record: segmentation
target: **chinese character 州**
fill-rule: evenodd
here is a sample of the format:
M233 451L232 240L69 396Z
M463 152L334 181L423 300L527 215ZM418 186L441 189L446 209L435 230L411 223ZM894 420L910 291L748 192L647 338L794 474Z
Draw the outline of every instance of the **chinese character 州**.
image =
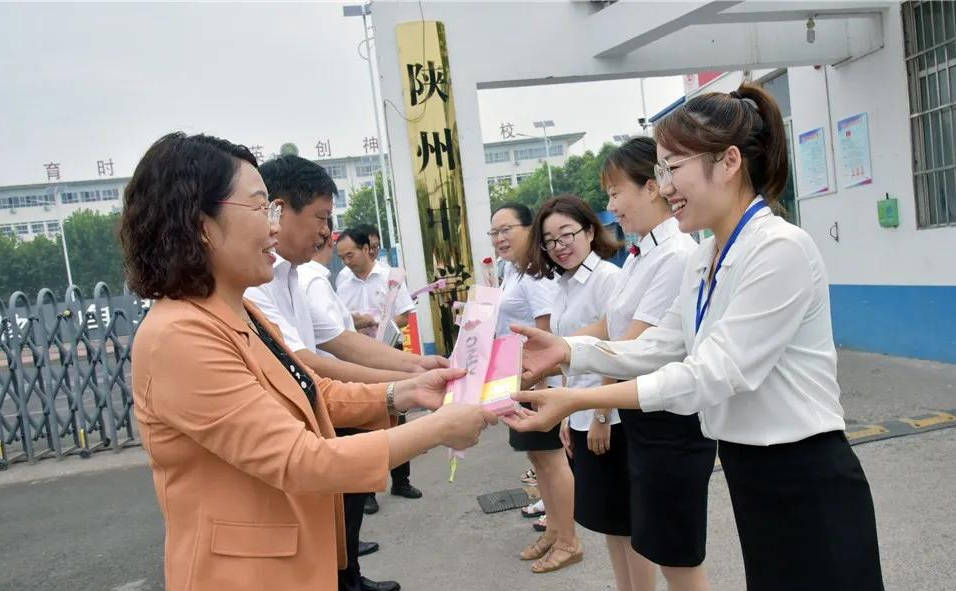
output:
M60 180L60 163L51 162L44 165L47 175L47 180Z
M316 145L317 153L318 158L327 158L332 156L331 145L330 139L327 138L324 143L320 139Z
M114 164L111 158L105 161L103 160L97 160L97 168L98 176L114 176Z
M509 139L514 138L514 123L502 123L500 127L500 134L503 139Z
M436 91L443 102L448 102L447 81L443 68L435 66L434 61L427 61L427 71L422 64L406 64L409 85L411 106L426 102Z
M364 137L363 140L363 148L366 154L371 153L377 153L379 150L379 145L377 137Z
M453 171L456 167L454 156L454 146L452 140L450 128L445 128L443 132L444 136L444 143L442 140L442 133L437 131L433 132L420 132L421 144L417 150L417 154L422 160L420 172L424 170L428 165L430 161L430 156L434 153L436 165L440 168L444 166L444 161L443 154L447 156L448 168ZM431 135L433 142L429 143L429 135Z
M254 146L249 146L249 150L255 158L258 163L262 163L264 159L263 151L263 147L260 145L252 145Z

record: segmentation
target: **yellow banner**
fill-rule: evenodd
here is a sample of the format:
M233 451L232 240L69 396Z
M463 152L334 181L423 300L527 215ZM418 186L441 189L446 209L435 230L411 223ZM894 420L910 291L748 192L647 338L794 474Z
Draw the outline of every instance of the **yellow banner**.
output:
M430 297L436 345L440 354L449 354L453 348L457 332L451 307L452 302L463 299L467 289L465 282L474 276L459 148L459 143L444 25L435 21L415 21L397 25L396 32L411 160L427 273L429 283L445 277L447 288L432 293Z

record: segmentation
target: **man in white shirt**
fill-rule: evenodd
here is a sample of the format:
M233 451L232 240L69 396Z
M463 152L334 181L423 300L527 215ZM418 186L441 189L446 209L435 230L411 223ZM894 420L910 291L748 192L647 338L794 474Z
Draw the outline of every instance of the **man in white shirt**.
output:
M269 199L282 206L273 281L247 290L244 296L259 307L269 320L278 325L286 343L301 361L321 376L346 381L371 382L388 382L406 378L411 374L390 370L375 369L316 354L316 334L309 303L299 283L297 266L310 262L312 256L332 237L328 221L332 214L335 183L318 164L296 156L284 156L263 164L259 170L270 193ZM359 533L367 494L345 494L346 546L349 565L339 573L339 591L398 591L401 587L394 581L375 582L361 577L358 563Z
M337 243L337 251L350 273L341 272L336 280L337 294L351 312L358 330L373 330L385 309L388 290L388 280L392 269L387 265L375 260L372 255L369 231L358 228L352 228L340 233ZM405 463L392 470L391 494L413 499L421 498L422 492L410 484L410 463ZM409 312L415 308L404 282L399 289L392 313L392 318L399 327L407 326ZM378 507L374 494L369 496L366 506L366 513L374 513Z
M320 356L331 357L380 369L415 372L447 366L447 359L437 356L419 356L391 347L358 332L348 309L332 288L328 266L332 260L334 244L328 239L310 261L297 268L299 284L305 294L312 320L316 351Z
M386 264L373 258L370 233L359 228L346 229L339 237L337 244L338 253L349 271L340 273L336 281L336 289L339 296L353 314L357 329L370 328L377 322L385 308L389 275L392 269ZM399 289L392 313L392 318L399 327L407 326L408 313L415 308L404 281Z

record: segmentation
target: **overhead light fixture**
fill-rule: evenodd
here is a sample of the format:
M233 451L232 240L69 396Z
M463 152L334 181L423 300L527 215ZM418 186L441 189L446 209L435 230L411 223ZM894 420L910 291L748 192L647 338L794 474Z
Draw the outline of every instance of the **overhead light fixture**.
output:
M815 22L812 16L807 20L806 27L807 30L806 35L806 39L808 43L812 44L815 40Z

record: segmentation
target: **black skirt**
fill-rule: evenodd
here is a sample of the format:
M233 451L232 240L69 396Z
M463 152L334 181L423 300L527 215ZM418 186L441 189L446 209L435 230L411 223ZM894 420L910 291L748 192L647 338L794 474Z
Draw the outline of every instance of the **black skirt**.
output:
M720 441L719 451L732 502L743 555L748 591L779 591L812 589L816 591L882 591L883 585L873 503L868 483L858 460L841 430L813 436L794 443L766 446L751 446Z
M558 450L563 448L560 438L560 423L551 430L547 432L532 431L528 432L519 432L509 428L509 443L515 451L543 451ZM521 404L530 410L530 405L526 403Z
M588 432L571 429L573 445L574 501L574 518L577 523L590 530L609 535L630 536L630 490L628 472L627 446L623 425L611 425L610 448L605 454L597 455L589 450L587 444Z
M702 436L698 415L683 416L663 411L649 412L621 409L620 413L628 444L631 508L631 545L635 551L658 565L674 567L691 567L700 565L705 558L706 546L708 487L715 463L717 442Z

